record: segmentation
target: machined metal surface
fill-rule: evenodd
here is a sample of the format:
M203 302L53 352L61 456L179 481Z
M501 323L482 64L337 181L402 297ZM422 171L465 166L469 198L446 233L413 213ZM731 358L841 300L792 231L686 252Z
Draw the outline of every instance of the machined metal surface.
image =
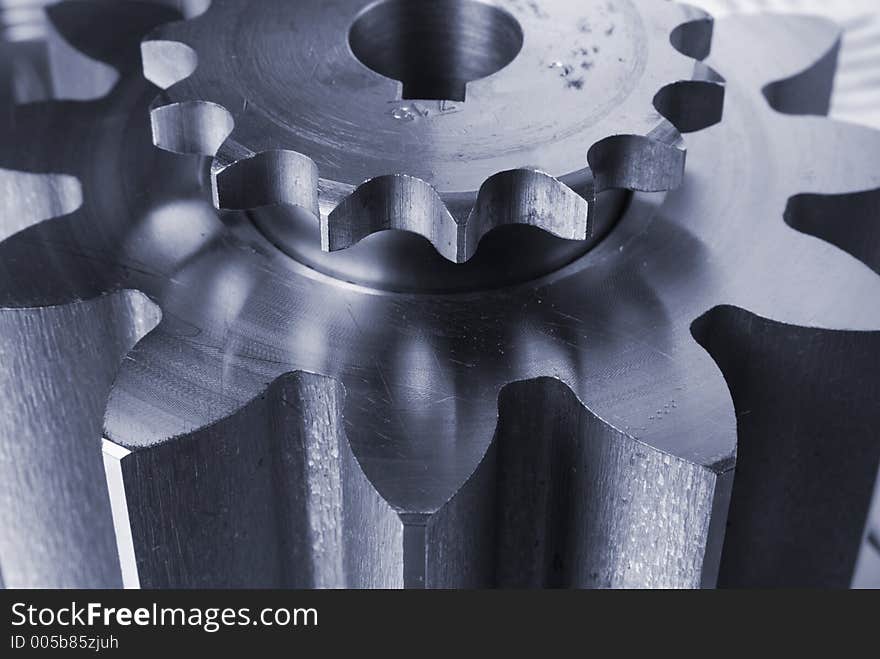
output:
M701 0L698 5L718 18L733 13L754 13L759 12L800 13L821 16L833 21L842 27L841 44L830 107L829 116L838 120L880 128L880 87L877 83L877 71L880 66L880 15L873 0L847 0L831 3L816 2L811 0ZM865 533L864 543L853 584L874 587L880 586L880 488L875 488L874 500ZM871 233L870 220L852 232L837 232L839 241L845 233L852 237L844 248L851 253L860 252L864 261L872 262L872 240L862 240L860 233ZM848 216L847 205L836 207L833 199L824 205L826 209ZM870 204L871 192L861 195L853 195L852 202ZM865 401L866 408L871 409L870 400L858 395L856 399ZM817 198L805 197L805 203L820 202ZM826 230L824 238L834 241ZM872 214L861 212L870 218Z
M581 31L570 3L450 3L432 29L444 34L478 31L477 69L437 66L422 80L399 62L413 62L408 31L435 21L384 3L247 3L216 2L180 24L164 5L93 2L62 3L51 11L53 33L90 59L71 63L70 85L96 67L115 71L109 92L4 108L0 156L0 347L5 413L0 426L0 523L15 530L0 541L0 568L6 585L389 587L670 587L776 585L851 585L880 458L876 434L880 313L877 217L880 132L827 119L840 41L840 29L819 18L732 15L716 23L706 64L707 18L669 3L603 2L584 14L591 31ZM436 208L466 228L479 204L514 209L481 243L439 240ZM573 31L594 64L574 86L569 61ZM339 207L361 203L336 218L346 250L325 252ZM401 36L390 53L374 48L384 26ZM589 205L603 205L601 230L590 236ZM485 184L503 171L516 173L494 191ZM310 58L299 51L311 43L332 57ZM685 170L665 158L687 147ZM588 153L609 139L614 148L595 160ZM273 227L303 226L280 240ZM77 569L59 553L73 546ZM113 21L112 35L93 26Z
M446 258L459 263L472 257L483 234L498 226L516 223L534 225L563 238L585 240L592 235L595 197L610 188L666 190L679 184L685 153L676 147L677 137L654 107L655 96L665 88L666 104L678 112L684 95L707 95L713 84L687 84L695 75L691 54L706 50L712 26L703 14L669 2L618 3L549 1L538 4L512 2L495 5L468 0L367 2L363 0L285 3L218 1L197 19L160 28L143 45L146 76L167 90L150 111L156 145L173 151L214 156L211 176L216 204L236 210L284 203L320 219L320 244L331 251L346 248L378 230L396 228L421 233ZM303 252L302 219L293 214L286 221L275 216L258 223L272 240L295 257ZM720 94L708 112L720 113Z

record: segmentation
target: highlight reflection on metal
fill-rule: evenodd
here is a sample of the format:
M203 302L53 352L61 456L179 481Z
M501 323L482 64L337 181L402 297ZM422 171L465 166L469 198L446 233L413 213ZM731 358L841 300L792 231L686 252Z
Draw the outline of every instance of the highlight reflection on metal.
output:
M880 40L880 10L875 0L836 0L829 2L822 0L696 0L695 4L720 17L733 13L771 12L808 14L825 17L839 23L843 30L842 41L834 92L829 116L844 121L849 121L880 128Z
M154 149L158 91L141 74L141 38L150 80L195 85L200 74L185 49L163 45L167 68L157 70L155 29L180 17L163 4L90 0L54 5L47 38L89 57L68 59L62 94L51 78L40 103L4 104L0 133L0 392L0 570L7 586L485 586L666 587L780 585L848 586L853 580L880 455L876 436L880 307L880 245L875 228L880 185L880 132L827 119L840 32L819 18L727 17L715 25L711 58L697 66L700 93L677 97L637 90L678 126L705 128L686 135L687 169L680 186L666 194L617 192L603 200L605 225L590 241L567 241L530 226L500 227L487 234L467 264L450 263L425 238L389 231L333 254L322 253L318 219L288 207L215 211L216 160ZM279 70L272 45L288 43L277 16L267 10L238 24L257 40L230 39L251 54L222 60L222 85L243 95L223 112L267 110L258 100L279 92L255 73ZM405 162L386 154L385 174L417 166L439 191L476 191L486 176L468 157L459 172L445 159L435 170L478 183L445 188L431 172L446 133L431 129L409 147ZM326 77L335 95L362 97L365 81L393 72L407 89L434 89L378 52L363 54L371 30L361 23L353 46L376 71ZM613 1L621 21L591 37L636 54L652 3ZM336 129L329 164L379 175L375 151L344 147L368 138ZM705 17L692 28L660 21L678 47L695 56L708 35ZM310 99L307 94L262 115L264 123L296 126ZM239 181L245 196L290 172L265 163ZM249 135L253 152L296 147L262 124ZM518 21L527 55L535 4L498 2ZM508 169L534 166L545 145L540 129L527 155L497 154ZM212 25L211 11L233 11L231 3L185 5L189 26ZM420 131L428 121L390 119L386 103L380 115L355 118L390 122L388 131ZM266 235L266 224L301 223L280 250ZM362 15L342 1L322 4L325 23ZM95 84L95 66L113 69L113 84L103 95ZM440 89L460 95L460 76L442 77ZM196 142L229 143L211 126ZM720 76L726 80L723 118L717 123ZM189 46L200 55L215 46L203 36ZM614 179L631 175L614 165L605 174ZM519 126L495 120L484 132ZM511 56L507 55L474 71L483 74ZM257 3L274 11L302 5ZM537 111L530 99L517 122ZM653 160L637 160L639 177Z

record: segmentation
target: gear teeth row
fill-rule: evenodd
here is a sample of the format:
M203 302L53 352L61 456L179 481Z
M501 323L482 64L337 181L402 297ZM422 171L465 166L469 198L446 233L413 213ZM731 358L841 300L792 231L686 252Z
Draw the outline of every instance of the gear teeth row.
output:
M335 380L300 372L281 376L263 394L230 417L172 442L132 451L104 441L114 516L130 533L130 542L119 550L127 587L381 587L698 587L707 561L710 583L718 559L707 546L716 482L715 473L641 445L590 414L563 383L548 378L510 385L501 394L498 431L481 464L451 500L432 513L401 513L387 504L366 478L344 434L341 414L343 389ZM536 432L547 441L532 442Z
M215 88L213 98L200 98L189 82L200 66L197 43L218 1L196 20L161 27L141 44L145 76L167 91L154 102L151 115L155 145L172 152L213 157L212 182L215 203L219 209L242 210L281 205L294 207L313 215L320 226L321 248L326 251L345 249L376 232L391 229L410 231L427 238L444 258L459 264L472 258L482 237L496 227L512 224L532 225L569 241L591 238L596 197L606 190L665 191L679 186L683 176L685 152L671 125L663 126L662 116L683 132L700 130L720 122L723 106L723 81L711 76L700 78L703 68L695 67L694 79L673 81L658 90L653 107L643 109L655 113L660 135L645 135L625 129L601 139L586 152L583 171L559 177L531 167L501 171L485 179L473 197L442 193L427 181L404 171L381 174L354 186L321 178L320 169L308 154L280 148L259 150L247 136L260 133L246 125L252 118L248 102L231 89ZM708 54L713 20L704 12L682 5L666 11L678 17L670 24L669 51L690 61ZM270 238L275 230L256 219Z
M115 518L123 524L130 542L119 549L127 587L215 587L222 584L232 587L402 587L403 525L367 482L342 433L340 421L341 388L334 380L304 373L294 373L276 380L265 393L233 416L169 443L132 452L106 441L104 448ZM182 546L176 539L181 536L188 538Z
M517 223L539 227L554 235L571 240L585 239L591 235L591 204L580 195L548 174L529 168L498 173L483 183L478 194L476 205L462 214L454 214L433 187L420 178L403 175L390 175L374 178L358 187L340 203L320 225L322 248L328 252L344 249L379 231L389 229L407 230L425 236L446 259L459 263L469 260L474 254L483 235L499 226Z
M717 18L736 13L770 12L795 13L808 12L833 21L841 26L844 31L839 71L835 81L834 96L830 116L838 120L880 128L880 115L875 111L880 105L880 87L876 83L876 72L880 57L880 51L876 46L880 37L880 15L873 0L841 0L831 3L812 2L806 3L800 0L702 0L701 4Z
M802 291L809 286L818 298L829 295L840 280L869 296L880 295L880 282L875 273L853 259L844 258L831 246L837 244L871 268L874 258L870 252L876 223L876 191L880 186L880 171L859 162L859 154L880 152L880 131L810 115L827 110L833 85L834 66L840 46L841 30L826 20L813 17L764 15L758 18L730 17L724 21L734 31L754 30L756 39L776 43L783 34L786 40L778 56L760 67L741 67L735 81L738 93L729 99L731 105L748 106L750 102L739 90L760 90L766 115L768 154L780 153L786 143L799 145L787 158L786 168L779 167L771 190L763 191L766 216L779 219L762 223L762 240L755 248L758 261L775 262L781 252L796 254L785 267L766 272L778 293L771 301L761 298L748 284L738 285L739 275L731 272L725 302L786 324L866 331L875 329L876 318L864 309L832 305L821 312L804 302ZM715 146L700 133L688 142L690 154L704 165L699 175L709 181L721 173L712 165ZM666 203L668 215L713 213L691 194L671 194ZM716 58L731 60L739 45L726 40L715 43ZM733 238L717 233L702 236L698 226L694 228L701 240L721 244ZM740 145L728 144L730 151L742 152ZM833 281L824 274L833 269L837 279ZM815 154L838 154L826 158Z

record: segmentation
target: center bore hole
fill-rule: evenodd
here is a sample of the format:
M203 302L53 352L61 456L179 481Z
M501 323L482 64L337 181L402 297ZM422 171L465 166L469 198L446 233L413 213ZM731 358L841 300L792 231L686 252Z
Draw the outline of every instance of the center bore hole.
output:
M495 73L510 63L520 51L523 43L523 33L518 21L504 9L472 0L385 0L368 8L356 20L350 29L349 40L352 52L365 65L380 74L403 83L402 99L444 100L464 101L467 83Z

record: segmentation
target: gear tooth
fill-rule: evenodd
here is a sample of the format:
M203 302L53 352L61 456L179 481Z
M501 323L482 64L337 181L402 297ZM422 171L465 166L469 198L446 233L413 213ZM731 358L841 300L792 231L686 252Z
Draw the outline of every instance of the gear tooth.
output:
M150 111L150 117L154 144L159 148L176 153L209 156L215 155L231 133L235 122L232 114L222 105L206 101L182 101L153 107Z
M53 307L0 309L0 354L4 355L4 368L0 369L0 390L10 397L0 418L0 523L5 531L0 536L0 567L7 588L98 588L119 587L120 578L106 489L97 450L100 442L102 411L115 373L128 350L158 322L159 309L140 292L125 290L86 301L79 301Z
M672 190L680 186L684 177L686 154L685 150L668 142L666 137L661 139L637 135L617 135L604 139L592 146L588 154L588 159L596 184L597 192L612 189L626 189L645 192L656 192ZM669 134L669 139L675 139L675 135Z
M785 222L795 230L821 239L838 247L861 261L880 275L880 188L868 191L838 195L801 194L791 198L784 214Z
M238 160L214 174L214 181L219 208L234 210L250 209L272 205L285 204L300 208L314 215L316 219L320 216L318 201L318 171L313 159L293 151L278 150L258 153L250 157Z
M451 261L462 262L471 256L464 250L463 237L459 222L453 216L434 188L422 179L401 174L376 177L360 185L321 221L322 248L328 251L335 251L349 247L372 233L389 229L405 230L420 234L430 240L440 254Z
M781 229L767 232L768 251L785 264L784 268L776 266L764 266L763 281L772 281L772 293L759 292L734 284L725 297L728 302L748 309L752 312L779 322L791 325L865 331L880 328L880 305L864 304L857 300L880 300L880 277L863 263L849 256L833 245L805 234L797 233L784 225L778 216L776 220ZM843 281L846 294L841 294Z
M65 174L46 174L0 169L0 260L3 276L0 280L0 306L13 308L56 305L100 293L87 281L88 275L82 278L68 277L63 284L46 275L46 266L33 257L37 255L39 247L67 230L67 225L76 225L82 221L83 189L79 178ZM65 258L77 259L78 254L66 254L53 260L52 267L61 270Z
M723 533L728 477L653 449L609 426L581 404L567 386L549 377L507 385L499 397L499 425L494 440L478 468L454 497L425 521L425 584L429 587L483 587L491 585L506 588L576 587L696 587L714 582L718 546Z
M36 3L33 9L44 16L45 25L39 41L45 62L40 66L46 79L38 100L48 97L57 100L93 101L106 97L112 89L137 68L136 42L159 23L179 17L170 8L159 3L149 3L121 0L116 2L101 2L97 1L60 3L48 2ZM95 32L91 27L100 24L112 24L114 29Z
M277 378L265 391L234 414L214 424L164 443L131 451L107 442L105 452L124 573L129 575L129 584L144 587L399 587L403 585L404 524L364 476L343 432L341 414L344 395L341 385L333 379L297 371Z
M163 299L169 308L184 303L198 315L205 328L197 332L197 340L193 340L191 323L172 315L133 348L121 368L108 398L105 420L105 438L133 450L139 446L152 445L204 428L233 413L260 390L263 377L246 371L237 363L223 357L231 339L225 331L242 312L249 297L257 284L257 275L244 266L242 251L225 249L222 236L202 250L174 274L176 289ZM176 357L170 363L165 357L171 349ZM219 251L223 258L210 258ZM216 386L231 380L228 386Z
M221 169L241 158L252 156L255 152L241 147L231 138L234 131L240 131L239 124L248 121L247 102L233 90L217 85L212 88L213 93L207 96L199 90L198 53L185 43L174 41L142 42L144 50L144 76L157 78L153 82L162 88L164 82L170 84L150 103L150 118L154 145L164 150L185 155L215 156L214 170Z
M156 2L151 3L124 0L115 2L89 1L66 3L51 3L45 10L53 31L78 52L105 63L120 71L131 70L137 66L137 45L141 38L159 26L180 18L180 14L172 8ZM87 28L100 24L113 26L113 30L104 31L100 40L93 39L94 31Z
M468 258L473 255L479 242L486 233L500 226L512 224L522 224L534 226L559 237L571 240L585 240L591 236L591 192L585 190L582 195L554 177L538 170L522 168L498 173L486 180L479 190L476 204L467 221Z
M736 472L718 585L736 587L849 587L880 462L880 445L876 440L876 402L880 396L880 376L875 366L880 346L880 332L833 331L786 325L756 316L738 307L716 307L693 323L692 334L718 364L728 383L737 412L739 444Z
M763 87L763 92L766 100L773 109L783 114L800 115L808 114L824 116L829 113L841 43L842 33L838 32L836 40L827 48L826 52L808 67L801 72L783 79L771 82ZM829 41L832 34L828 34Z
M120 72L133 69L131 58L126 56L112 58L98 57L91 47L94 41L86 30L64 26L72 18L74 23L81 17L70 10L77 5L56 3L44 8L47 20L47 32L45 40L47 79L46 84L47 96L55 100L91 101L105 97L120 80ZM99 3L79 3L88 12L94 9L88 6Z
M733 468L736 454L736 420L727 387L715 364L688 332L686 323L655 330L667 338L630 357L624 356L642 327L657 322L655 313L647 307L667 308L671 301L665 298L649 301L645 296L630 297L635 301L626 312L619 312L620 299L609 303L608 318L617 313L627 330L612 339L593 355L587 355L583 375L571 380L579 400L587 402L592 413L626 435L661 452L720 474ZM662 264L659 258L656 263L644 265L638 277L651 283L653 290L682 290L681 272L670 278L670 263ZM638 372L639 402L608 396L605 392L612 390L623 374L631 375ZM658 219L656 232L668 238L670 227ZM672 252L669 260L680 259L679 253ZM648 305L641 309L633 309L637 305ZM706 418L712 418L712 423L707 426Z
M847 330L868 330L880 327L880 309L875 305L854 304L853 299L880 299L880 261L876 255L880 243L880 226L877 221L880 190L874 188L863 192L836 194L802 193L789 198L783 215L784 223L799 233L789 232L777 216L774 232L767 231L765 238L777 256L783 253L787 268L772 268L775 295L771 300L744 291L730 301L759 314L790 325L817 326ZM835 295L841 282L846 282L847 289L853 293L847 296ZM856 131L866 136L874 132L874 139L880 142L880 134L875 131ZM824 186L832 188L845 187L840 177L838 183ZM880 174L875 173L874 185L880 184ZM815 121L824 125L833 124L825 119ZM794 172L802 181L803 173ZM809 296L802 295L805 290L811 291Z
M15 234L45 220L70 214L81 207L83 200L82 187L78 178L63 174L38 174L0 168L0 197L3 201L3 211L0 215L0 243Z
M716 70L714 68L703 62L696 62L694 73L692 80L697 81L710 82L725 86L727 82L723 75L722 75Z
M865 156L880 153L880 130L816 117L789 117L779 126L790 132L792 143L798 145L797 159L791 171L787 189L793 192L802 192L822 194L835 194L866 191L880 187L880 166L866 165Z
M97 262L89 251L88 217L81 209L70 214L41 221L19 231L0 242L0 264L3 275L0 279L0 307L13 308L28 308L61 305L84 299L90 299L123 288L118 278L122 267L117 263ZM72 244L77 247L67 250L57 250L58 244ZM83 243L74 242L80 237L84 238Z
M763 90L770 105L778 111L788 114L826 114L828 106L841 36L841 28L829 20L816 17L762 14L725 17L723 30L719 29L713 44L713 61L735 62L742 59L742 45L736 36L746 34L757 42L772 43L776 45L773 58L762 60L759 66L737 68L737 82L748 88Z

